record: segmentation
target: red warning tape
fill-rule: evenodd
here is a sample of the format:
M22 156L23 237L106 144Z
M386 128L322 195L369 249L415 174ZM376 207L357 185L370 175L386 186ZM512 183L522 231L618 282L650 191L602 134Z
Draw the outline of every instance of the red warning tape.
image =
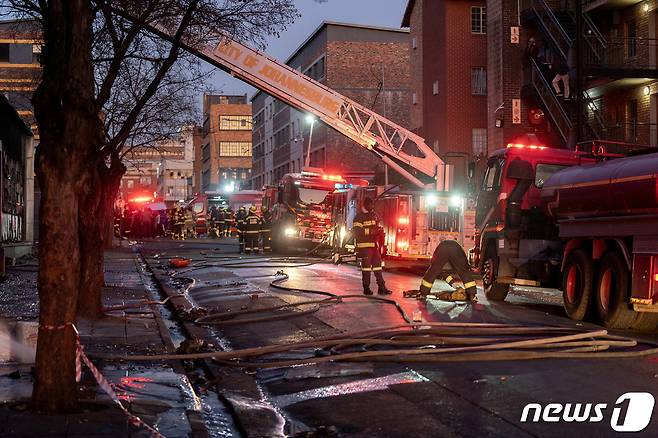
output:
M137 416L128 411L121 402L111 384L95 366L84 352L77 329L73 323L68 323L59 326L41 325L40 328L47 330L61 330L71 326L75 332L76 338L76 356L75 360L76 374L76 382L80 382L82 371L82 361L86 365L99 385L104 391L119 407L126 415L130 423L137 427L142 427L146 429L151 437L156 438L165 438L162 434L146 423Z

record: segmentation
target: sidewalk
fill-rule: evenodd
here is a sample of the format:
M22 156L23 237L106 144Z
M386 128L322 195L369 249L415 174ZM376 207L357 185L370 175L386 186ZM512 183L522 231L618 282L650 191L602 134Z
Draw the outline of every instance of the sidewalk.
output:
M83 376L80 388L81 412L76 414L48 416L29 411L28 403L32 388L30 364L0 363L0 437L133 437L150 436L146 430L131 425L127 417L100 388L87 368L83 366ZM109 381L123 403L132 413L167 437L207 436L202 419L202 404L179 365L162 362L133 364L115 363L104 365L99 360L94 363ZM111 316L94 323L79 323L80 338L87 353L101 352L143 354L158 354L174 351L174 346L158 309L153 306L109 312ZM150 277L143 271L136 256L130 248L119 248L106 252L106 287L103 294L104 306L109 307L126 305L159 298L149 294ZM36 290L31 294L23 292L24 299L36 300ZM3 311L5 316L12 312Z

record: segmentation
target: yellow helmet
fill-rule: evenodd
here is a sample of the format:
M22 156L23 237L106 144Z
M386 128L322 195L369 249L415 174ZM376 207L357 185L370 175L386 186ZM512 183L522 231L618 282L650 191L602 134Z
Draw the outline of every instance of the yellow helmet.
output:
M256 208L255 206L251 206L249 209L250 214L251 213L255 213L256 212Z

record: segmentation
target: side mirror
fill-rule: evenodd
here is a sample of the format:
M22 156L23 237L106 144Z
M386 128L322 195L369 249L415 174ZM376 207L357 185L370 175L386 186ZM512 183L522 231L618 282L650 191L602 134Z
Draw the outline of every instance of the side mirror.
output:
M468 177L469 179L473 179L475 177L476 169L476 163L474 162L469 162L467 171L468 173Z

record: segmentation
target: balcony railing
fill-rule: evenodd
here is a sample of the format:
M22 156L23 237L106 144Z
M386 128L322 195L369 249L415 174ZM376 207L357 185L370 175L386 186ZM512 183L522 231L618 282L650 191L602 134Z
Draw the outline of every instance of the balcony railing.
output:
M585 65L589 67L598 67L614 69L652 69L656 68L656 51L658 47L658 39L637 37L637 38L617 38L607 38L605 49L598 55L593 51L588 51L585 55ZM597 44L598 37L594 35L585 37L589 44Z
M654 123L620 123L612 125L613 124L608 123L606 135L602 138L609 140L642 145L657 146L657 140L658 126Z

